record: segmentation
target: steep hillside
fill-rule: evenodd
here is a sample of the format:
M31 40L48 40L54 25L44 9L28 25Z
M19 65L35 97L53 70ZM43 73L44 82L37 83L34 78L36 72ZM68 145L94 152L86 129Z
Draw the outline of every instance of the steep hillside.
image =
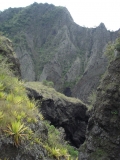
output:
M100 77L104 72L106 68L107 62L103 54L106 44L110 41L114 41L117 36L118 32L112 32L108 31L102 23L97 27L89 29L90 28L81 27L74 23L73 19L68 11L65 7L55 7L54 5L44 4L39 4L35 3L25 8L11 8L0 13L0 30L9 36L13 40L15 48L16 53L21 65L22 78L28 81L40 81L45 80L53 81L57 90L63 92L67 89L68 87L73 96L80 98L84 101L86 101L89 94L98 86Z
M0 160L6 159L13 160L53 160L60 159L58 160L76 159L78 156L78 151L63 140L63 132L57 129L47 121L43 121L43 116L38 109L37 102L32 99L30 101L27 95L27 92L24 86L24 82L19 80L15 75L19 76L20 71L19 68L19 64L15 56L14 50L13 50L11 41L7 38L3 36L0 36ZM86 109L83 104L83 112L85 113ZM40 108L41 101L39 105ZM46 91L47 93L47 88ZM75 100L78 101L80 100Z
M16 159L32 159L33 155L35 160L37 158L36 157L42 155L48 157L48 156L44 154L45 149L44 147L34 143L35 137L31 135L33 131L35 136L37 136L36 138L41 138L36 135L36 131L38 131L40 136L43 132L38 129L37 130L37 126L41 127L45 135L46 138L47 134L47 130L42 122L39 117L39 123L38 121L37 123L39 114L38 112L36 107L35 109L35 103L29 100L22 82L18 80L19 79L15 77L15 75L20 76L19 64L16 58L15 59L15 54L13 50L11 41L7 38L3 36L0 36L0 159L7 159L11 160ZM30 151L33 150L33 146L29 144L31 143L29 142L33 142L36 148L36 152L35 150L31 155ZM31 148L30 150L25 147L28 145L30 149ZM31 126L31 122L32 120L32 124L34 127ZM28 119L30 120L28 123Z
M93 108L92 116L90 117L87 129L86 141L85 141L83 146L80 149L79 160L120 160L120 109L120 37L114 47L115 51L112 51L112 56L113 54L114 59L110 64L107 71L104 76L100 85L97 90L96 100L94 105ZM111 52L109 49L109 54L111 54Z

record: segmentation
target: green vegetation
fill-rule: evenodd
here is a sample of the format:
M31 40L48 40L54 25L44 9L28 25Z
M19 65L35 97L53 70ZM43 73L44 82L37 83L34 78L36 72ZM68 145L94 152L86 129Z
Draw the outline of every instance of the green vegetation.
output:
M74 103L84 103L78 99L65 96L64 94L57 92L54 88L50 87L48 87L42 84L42 82L26 82L25 85L26 87L31 88L35 90L42 95L44 99L53 99L54 101L58 100L58 99L62 101L65 100L63 101L68 101Z
M10 46L11 42L8 38L7 38L3 36L0 35L0 48L5 51L6 51L6 52L10 50L13 51L11 45ZM6 44L9 43L9 45Z
M7 135L13 136L13 140L16 147L17 146L20 144L22 138L23 140L25 136L26 136L28 135L24 132L27 130L27 126L26 128L23 123L22 125L20 121L15 121L10 123L12 124L7 126L7 130L3 130L9 134Z
M70 28L66 26L61 26L64 22L64 17L66 10L64 7L56 7L52 5L44 4L45 5L41 4L34 3L34 4L24 8L14 9L8 9L9 14L1 13L2 18L3 16L8 17L7 19L5 18L3 22L2 20L2 25L0 22L0 30L12 40L15 48L19 54L20 59L22 63L25 57L29 56L29 57L33 63L33 67L35 74L35 80L39 80L44 67L47 64L52 60L54 56L58 54L56 61L59 66L60 72L61 70L60 77L60 82L62 82L61 86L59 86L58 90L62 92L65 88L67 86L71 88L75 85L79 78L79 77L80 76L76 75L71 82L66 82L66 75L69 71L72 65L76 59L76 57L79 57L81 61L80 66L80 75L82 75L84 71L84 63L85 51L80 50L78 46L76 45L75 44L76 49L74 54L69 54L73 52L72 49L73 45L70 39L71 38L71 34L67 30L71 29ZM23 71L24 69L24 71L28 69L23 63L22 70ZM68 38L66 37L66 33L68 34ZM79 42L80 38L76 40ZM24 76L27 80L29 79ZM68 18L70 18L69 16L68 14ZM69 42L68 44L65 42ZM24 72L21 73L24 74Z
M113 43L109 42L105 52L105 54L108 58L109 61L115 60L113 59L116 57L115 50L118 50L116 51L120 52L120 38L119 38L117 39L116 39L115 43ZM120 54L120 53L117 53L119 54Z
M101 160L104 159L108 156L104 149L100 148L99 148L97 149L96 150L96 151L91 153L91 157L90 155L91 159Z
M116 41L115 45L115 49L120 52L120 36Z
M69 87L72 88L76 83L76 81L72 82L65 82L63 88Z
M29 55L33 62L36 79L38 81L45 65L50 62L56 53L59 55L58 64L60 64L60 68L62 72L61 75L61 80L64 84L66 80L65 79L66 74L69 70L71 66L74 62L76 58L76 56L80 57L81 61L81 76L84 70L84 56L85 50L81 51L76 45L76 54L69 54L69 57L67 53L72 52L72 44L68 44L68 50L65 49L64 53L61 52L62 47L64 47L64 45L67 45L65 41L66 38L65 35L67 27L62 27L62 23L64 23L64 17L66 10L64 7L56 7L53 5L43 4L39 4L35 3L25 8L9 9L8 8L7 12L0 13L0 16L4 19L0 25L0 31L2 31L4 35L6 35L13 41L14 47L17 51L21 53L20 55L21 61L24 56L25 55ZM79 78L75 78L77 79L72 81L73 85L71 86L73 86L75 82ZM78 41L82 38L80 36L80 38L76 40ZM59 89L64 88L64 86L60 87ZM69 32L69 37L67 38L70 38L70 34ZM70 18L69 16L68 14L68 18Z
M57 158L59 160L59 158L65 158L65 160L75 160L78 156L78 151L73 147L66 143L63 138L64 137L63 133L57 130L54 126L49 124L48 121L45 121L46 127L47 125L48 133L48 140L46 144L45 143L45 147L49 153L50 156L54 158Z
M78 83L82 76L81 75L77 77L76 78L74 81L69 81L71 82L66 81L64 82L63 89L67 87L73 88L75 85L76 84Z
M120 38L116 39L115 43L111 43L110 41L106 49L105 54L107 57L110 63L112 61L116 58L115 52L117 50L118 53L116 54L119 54L120 50L119 51L120 43ZM95 102L96 98L96 93L97 92L93 91L88 98L89 106L88 104L88 109L91 110ZM105 92L105 91L109 90L113 90L116 85L114 82L114 81L108 84L104 87L104 90L102 90L103 95ZM108 71L106 71L102 76L100 81L102 82L106 77L108 73ZM111 111L111 114L116 114L117 116L117 111Z
M42 140L40 133L38 134L31 130L30 126L32 123L36 124L40 119L43 120L43 116L39 113L34 100L30 101L27 96L26 91L24 87L24 82L18 80L10 69L11 64L8 64L5 58L0 57L0 135L3 135L4 138L12 138L13 145L17 146L22 145L28 141L31 145L35 144L39 144L47 150L49 158L50 157L52 157L59 160L64 158L66 160L73 160L77 159L78 155L78 151L73 147L66 143L62 137L61 138L61 133L53 126L48 123L49 122L43 121L43 122L46 126L48 130L48 136L46 140ZM54 94L58 93L52 88L41 84L43 88L43 89L45 93L46 88L53 90ZM64 95L60 94L65 98Z
M111 61L114 59L114 48L115 50L114 44L113 44L110 42L109 42L106 49L105 54L110 62Z
M43 79L42 84L49 87L54 87L54 83L51 81L44 80Z
M112 111L111 110L111 114L116 115L118 115L118 111L116 110Z
M0 134L4 134L13 137L13 143L17 146L18 146L23 138L24 136L24 139L27 139L27 132L30 130L29 125L32 122L37 122L37 118L36 118L39 114L34 101L30 101L27 96L25 89L23 86L23 82L19 81L13 74L9 67L11 66L5 62L7 61L0 57ZM26 121L28 120L28 117L31 121L30 122Z
M96 91L94 91L89 95L88 99L89 105L87 106L89 111L90 110L92 109L94 104L96 100Z

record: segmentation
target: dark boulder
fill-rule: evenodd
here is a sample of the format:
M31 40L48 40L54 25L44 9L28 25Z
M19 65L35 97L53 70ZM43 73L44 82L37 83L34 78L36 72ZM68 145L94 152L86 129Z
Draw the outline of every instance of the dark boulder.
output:
M65 96L64 95L57 92L54 89L50 90L49 87L46 87L45 93L43 93L43 89L38 86L37 89L29 82L26 87L27 87L29 97L33 97L36 100L40 99L40 109L45 119L49 120L55 127L63 127L65 131L66 135L66 140L67 140L73 145L76 147L78 147L83 143L85 139L85 135L87 123L88 121L88 117L86 114L87 109L84 103L83 103L79 100L74 98L70 98ZM46 91L49 95L50 96L47 95L46 97ZM34 85L36 85L35 83L34 81ZM54 94L53 92L54 90Z

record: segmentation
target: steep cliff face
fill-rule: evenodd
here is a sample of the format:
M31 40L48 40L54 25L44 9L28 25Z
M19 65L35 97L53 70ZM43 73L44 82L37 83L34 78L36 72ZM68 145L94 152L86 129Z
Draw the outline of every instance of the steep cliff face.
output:
M108 31L102 23L96 28L87 28L79 26L75 24L68 10L64 7L55 7L54 5L44 4L39 4L35 3L25 8L9 9L1 13L0 14L0 30L8 34L12 38L15 45L15 49L16 53L21 65L22 78L28 81L32 81L37 80L38 81L46 80L53 81L57 90L63 92L68 86L71 91L73 96L77 97L83 100L83 101L87 101L87 97L91 92L94 89L98 86L100 77L106 69L107 62L103 54L106 44L110 41L114 41L117 36L118 32L112 32Z
M101 85L98 87L97 92L97 96L95 104L94 104L92 116L90 117L87 129L87 133L86 140L84 144L80 149L79 160L119 160L120 158L120 151L119 153L120 147L120 51L115 51L117 52L116 57L116 59L112 62L110 64L107 71L104 76Z
M87 109L84 103L83 103L79 100L74 98L70 98L65 96L62 94L57 92L52 88L47 87L38 82L27 82L25 86L26 86L28 91L28 95L30 98L34 98L35 100L39 100L41 101L40 105L40 109L45 119L49 120L54 126L60 128L60 127L64 128L65 132L65 139L69 141L73 146L78 147L82 144L84 143L85 137L86 128L88 120L88 116L86 115L86 111Z
M13 49L12 43L9 39L5 37L0 35L0 57L1 55L4 60L6 57L6 62L12 65L11 66L10 68L14 71L14 75L20 78L21 77L20 64L17 58L16 59L16 55Z

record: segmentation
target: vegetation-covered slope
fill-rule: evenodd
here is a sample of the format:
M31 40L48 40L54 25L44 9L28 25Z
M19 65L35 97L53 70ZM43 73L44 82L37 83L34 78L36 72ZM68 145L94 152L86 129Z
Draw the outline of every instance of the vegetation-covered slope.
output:
M118 32L110 32L105 28L104 24L100 24L98 27L89 29L84 27L81 27L75 24L68 11L65 7L55 7L54 5L44 4L39 4L35 3L25 8L10 8L0 13L0 30L9 36L13 41L15 48L16 53L21 65L22 78L28 81L44 80L53 81L57 90L62 92L68 87L72 95L86 101L88 96L94 88L95 90L98 85L100 77L104 72L106 68L107 62L103 54L104 49L106 45L109 41L114 41L117 36Z
M15 69L15 64L12 64L12 62L16 61L15 54L9 53L9 47L13 52L13 49L10 44L10 40L2 36L0 36L0 64L0 159L7 159L12 160L23 159L28 160L32 159L37 160L46 159L44 160L62 159L60 160L76 159L79 153L71 146L66 143L62 138L61 133L46 121L44 121L42 114L38 110L35 100L29 100L28 95L27 97L27 92L24 86L24 82L20 81L15 75L17 72L17 66ZM12 57L8 60L7 58Z
M59 101L63 101L70 102L74 104L80 103L84 105L85 105L81 100L74 98L65 96L65 95L61 93L56 91L53 87L45 85L44 86L44 82L26 82L25 85L27 87L35 90L41 95L43 99L47 100L48 99L53 99L56 103L59 99Z

